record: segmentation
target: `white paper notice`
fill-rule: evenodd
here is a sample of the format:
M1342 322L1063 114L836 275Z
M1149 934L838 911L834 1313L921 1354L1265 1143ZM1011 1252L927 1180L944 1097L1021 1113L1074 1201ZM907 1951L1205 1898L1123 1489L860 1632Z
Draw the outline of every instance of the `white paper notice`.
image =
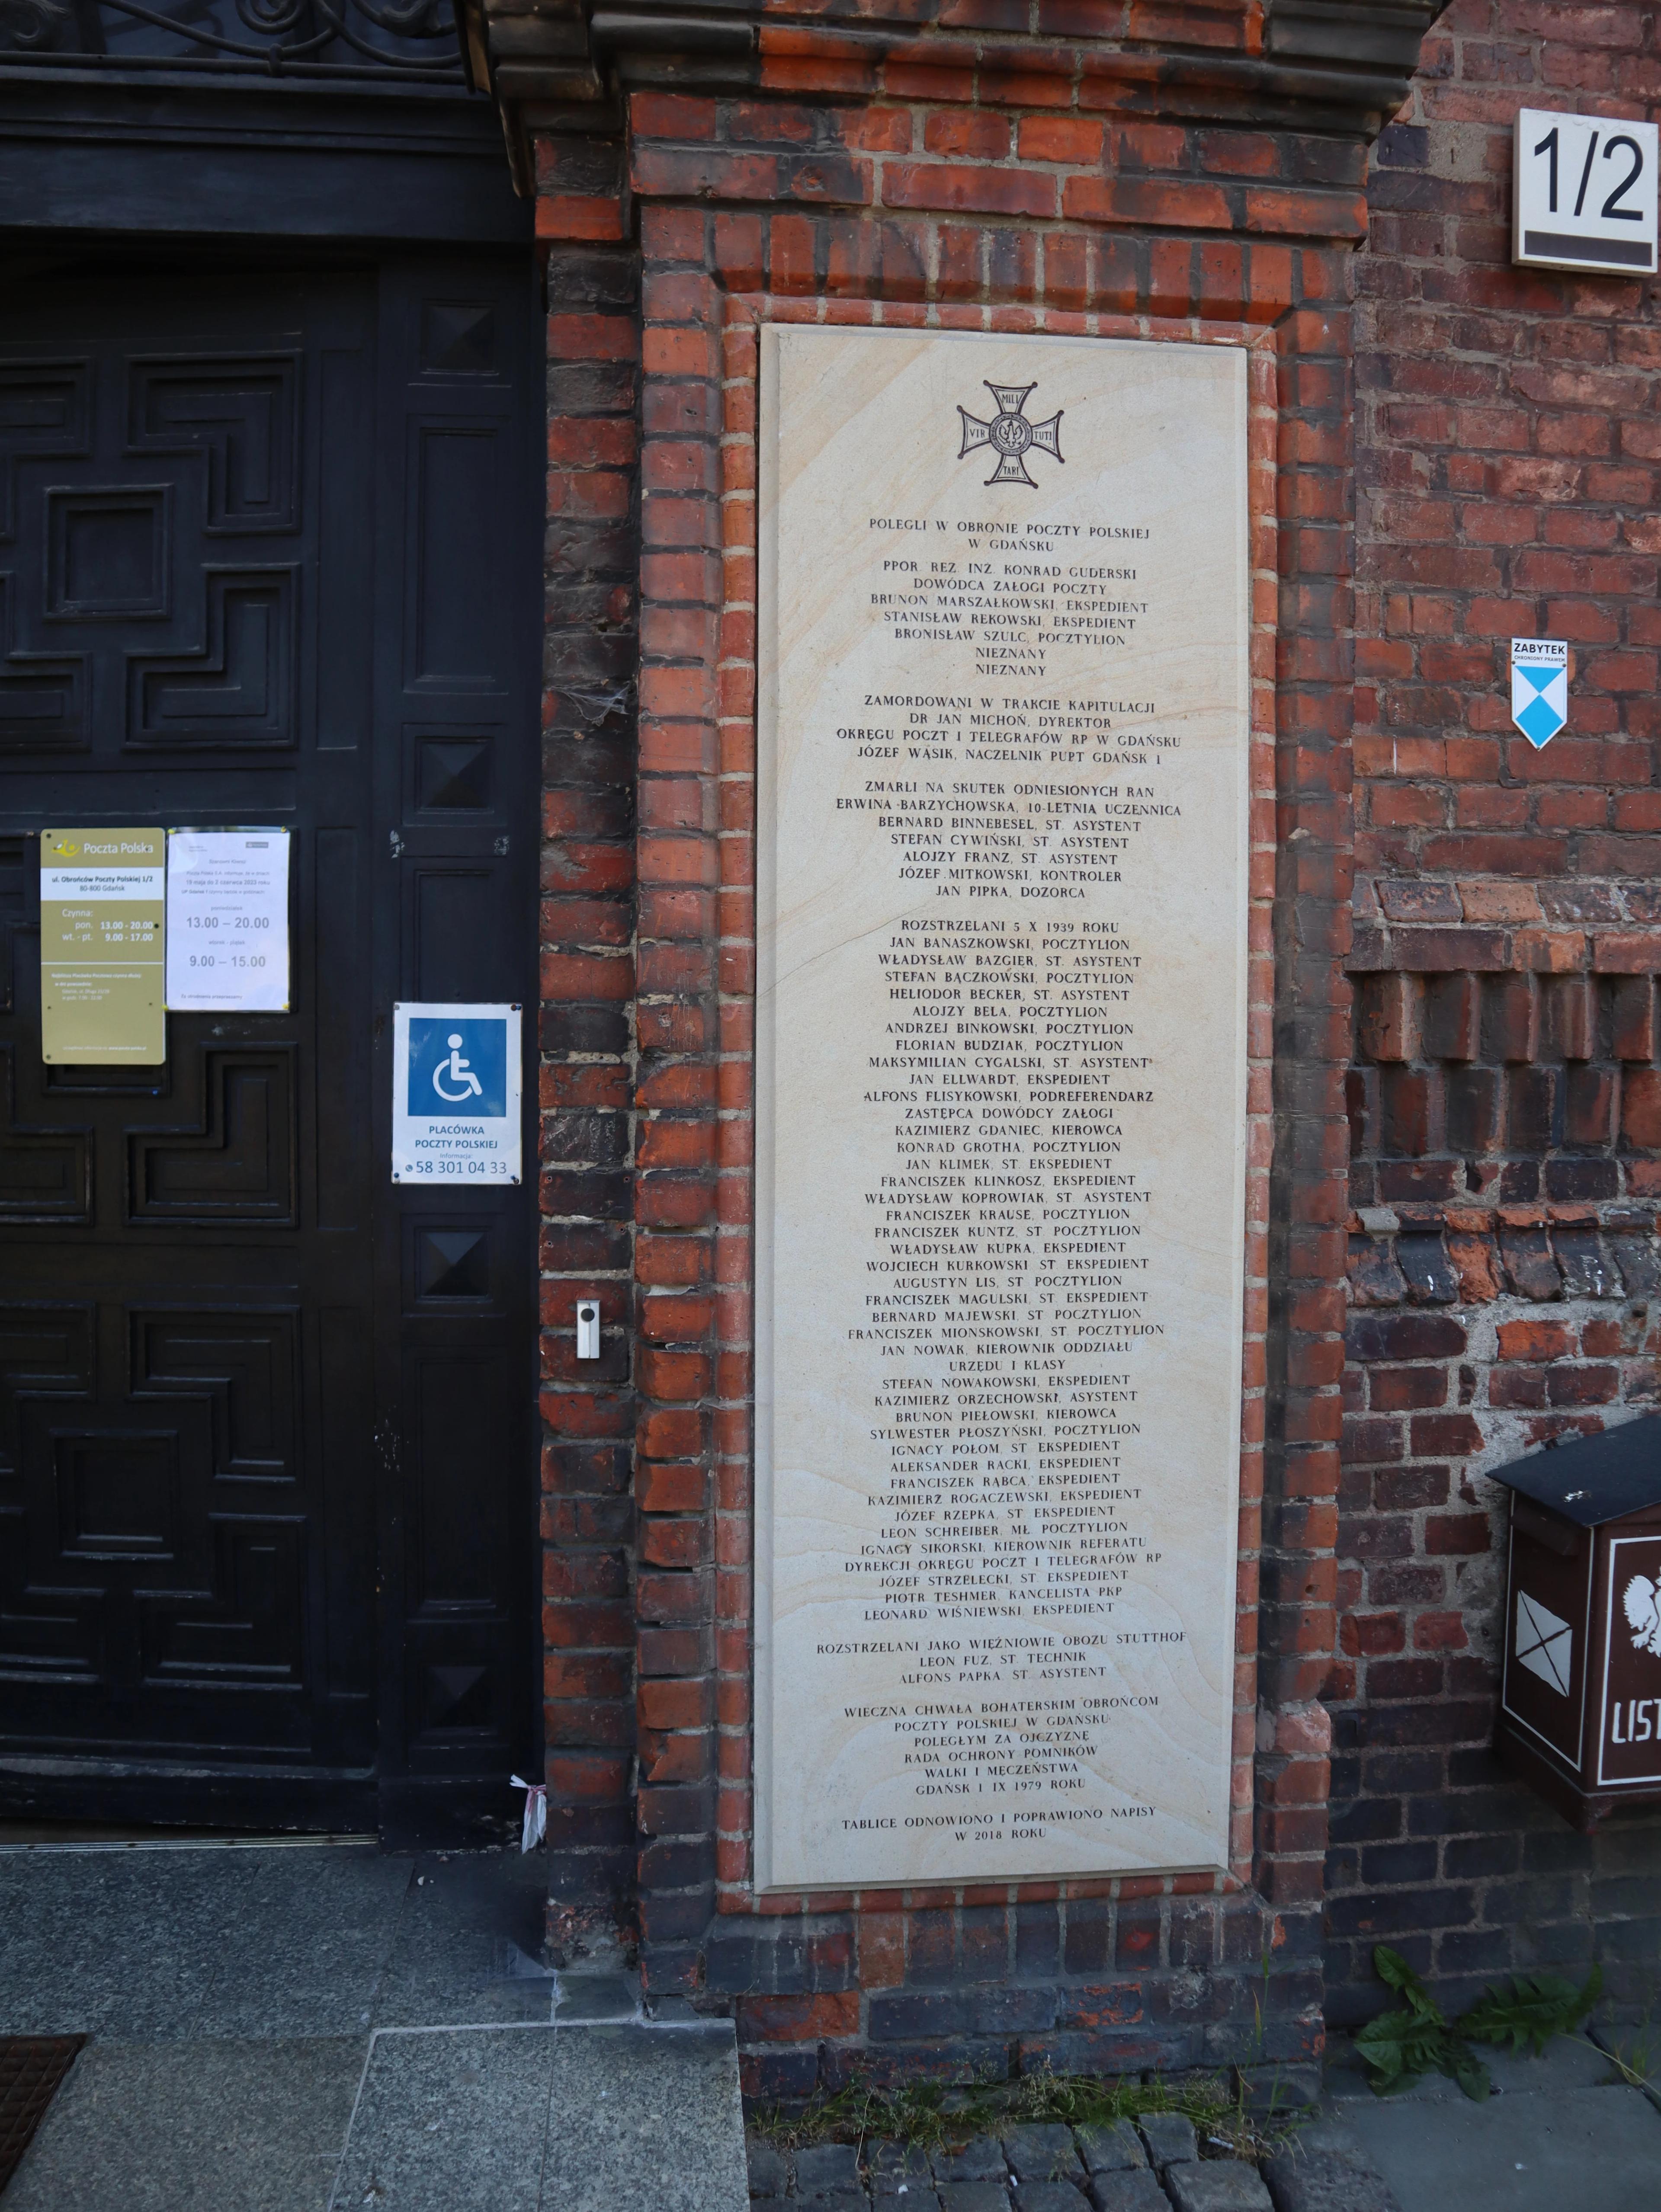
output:
M289 1006L289 831L278 829L225 830L173 830L167 836L166 1002L170 1010L206 1012L283 1012Z

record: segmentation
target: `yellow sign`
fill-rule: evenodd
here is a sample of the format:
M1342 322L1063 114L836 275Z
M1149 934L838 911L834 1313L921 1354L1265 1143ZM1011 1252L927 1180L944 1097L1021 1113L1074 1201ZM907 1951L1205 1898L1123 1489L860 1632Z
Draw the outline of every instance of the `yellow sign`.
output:
M48 1064L157 1066L165 1060L165 834L161 829L45 830L41 834L42 1056Z

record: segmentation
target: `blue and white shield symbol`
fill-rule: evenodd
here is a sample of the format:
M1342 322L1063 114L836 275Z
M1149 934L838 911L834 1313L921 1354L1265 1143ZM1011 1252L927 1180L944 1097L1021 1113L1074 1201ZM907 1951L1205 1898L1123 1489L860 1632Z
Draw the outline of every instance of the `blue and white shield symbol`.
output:
M1512 642L1512 718L1535 749L1543 748L1566 725L1567 719L1567 646L1565 641L1513 639Z

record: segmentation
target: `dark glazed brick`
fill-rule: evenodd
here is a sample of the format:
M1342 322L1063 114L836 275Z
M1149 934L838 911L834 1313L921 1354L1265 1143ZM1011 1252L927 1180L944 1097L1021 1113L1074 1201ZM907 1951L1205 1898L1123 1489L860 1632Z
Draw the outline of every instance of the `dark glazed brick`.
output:
M1023 1905L1016 1908L1016 1972L1022 1978L1053 1975L1058 1970L1060 1946L1060 1914L1055 1905Z
M1439 1235L1401 1236L1396 1242L1396 1256L1413 1302L1419 1304L1454 1304L1459 1294L1459 1282Z
M1349 1357L1364 1363L1383 1360L1445 1359L1462 1356L1468 1347L1465 1325L1448 1317L1415 1312L1387 1316L1362 1315L1352 1317L1346 1334Z
M1503 1231L1500 1239L1500 1254L1511 1287L1524 1297L1542 1301L1555 1300L1562 1295L1561 1278L1543 1229Z

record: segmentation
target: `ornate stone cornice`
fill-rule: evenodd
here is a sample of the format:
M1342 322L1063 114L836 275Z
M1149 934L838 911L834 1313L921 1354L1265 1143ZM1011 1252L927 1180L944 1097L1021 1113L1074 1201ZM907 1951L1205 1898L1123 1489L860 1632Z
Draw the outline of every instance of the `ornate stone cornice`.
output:
M748 94L775 89L845 103L866 96L894 96L888 74L903 67L907 98L928 98L928 77L939 76L941 100L963 99L965 82L981 103L1031 106L1033 80L1058 79L1071 93L1044 106L1296 129L1370 142L1405 98L1424 36L1442 0L1186 0L1147 16L1143 0L1036 0L1010 7L989 0L898 0L888 15L878 0L846 0L818 8L788 0L460 0L472 82L498 100L520 189L529 189L528 137L536 131L604 130L615 120L619 95L639 87ZM1003 27L1025 15L1026 28Z

